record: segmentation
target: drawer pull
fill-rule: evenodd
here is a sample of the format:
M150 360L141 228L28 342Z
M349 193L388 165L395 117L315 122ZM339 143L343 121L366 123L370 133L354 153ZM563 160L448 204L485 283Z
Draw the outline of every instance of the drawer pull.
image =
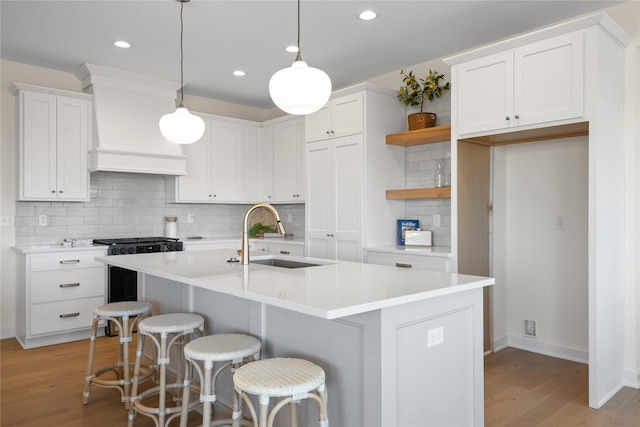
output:
M61 264L75 264L80 263L80 260L78 259L74 259L76 260L62 260L58 262Z
M288 251L282 250L281 249L280 254L288 255L291 253Z
M77 317L81 314L78 312L74 312L76 313L72 313L62 314L58 316L61 318L68 318Z
M79 287L80 285L80 283L67 283L63 284L60 284L59 287L62 288L66 288Z
M412 266L411 264L403 263L395 263L396 267L405 268L412 268Z

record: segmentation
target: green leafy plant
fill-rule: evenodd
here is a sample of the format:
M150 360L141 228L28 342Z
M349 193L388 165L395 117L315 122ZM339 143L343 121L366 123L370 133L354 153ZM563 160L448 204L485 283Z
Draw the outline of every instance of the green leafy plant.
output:
M450 83L442 84L441 81L444 77L444 74L440 74L430 69L428 75L424 78L416 78L411 70L407 74L404 69L400 71L403 77L403 84L397 92L398 99L406 105L413 107L420 106L420 112L423 113L423 105L427 100L432 101L436 98L442 97L446 91L450 89Z
M262 235L266 232L275 232L275 227L261 224L263 223L257 222L249 229L249 236L252 237L257 237Z

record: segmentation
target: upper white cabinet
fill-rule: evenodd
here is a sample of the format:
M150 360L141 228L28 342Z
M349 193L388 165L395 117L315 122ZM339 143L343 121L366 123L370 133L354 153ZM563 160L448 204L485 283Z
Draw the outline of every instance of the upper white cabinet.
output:
M243 127L241 123L203 117L205 124L205 133L201 140L184 146L184 154L188 156L187 165L188 175L174 178L173 185L168 185L169 196L177 202L188 202L192 203L205 202L236 203L242 202L243 164Z
M363 93L355 93L331 99L323 108L316 112L306 116L305 125L305 141L310 142L362 133L364 124L363 107Z
M273 156L272 160L273 170L272 180L273 184L273 202L278 203L291 203L304 202L304 178L305 174L304 163L304 118L295 118L295 119L275 124L273 130Z
M584 116L584 31L579 31L554 37L465 62L457 65L457 94L458 134L463 135L481 132L515 128L526 126L580 119Z
M12 88L17 101L18 164L18 200L29 201L43 200L68 201L89 201L88 147L91 134L91 95L44 88L16 83Z
M349 105L350 117L360 124L361 132L343 135L336 132L328 138L326 132L321 140L310 139L307 132L306 157L306 171L305 246L307 256L359 262L363 262L363 246L394 244L396 220L404 217L404 202L385 200L385 189L389 186L404 185L404 148L385 145L385 134L403 131L405 121L404 108L395 97L395 92L367 84L339 91L329 103L330 107ZM306 117L306 126L316 121L318 116L310 115ZM359 106L359 111L355 111L355 106Z

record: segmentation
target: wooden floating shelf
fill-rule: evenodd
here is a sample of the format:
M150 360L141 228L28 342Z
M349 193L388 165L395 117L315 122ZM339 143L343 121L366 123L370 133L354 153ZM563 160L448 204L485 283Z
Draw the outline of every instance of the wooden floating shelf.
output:
M386 192L386 199L389 200L414 199L424 199L447 198L451 198L451 187L440 187L436 188L422 188L410 189L388 190Z
M386 135L386 144L391 145L396 145L405 147L449 141L451 140L451 125L446 125L442 126L439 126L394 134Z
M483 136L466 138L460 136L459 140L483 145L494 146L498 146L522 143L583 136L589 136L589 122L579 122L575 123L524 130L514 130L514 131Z

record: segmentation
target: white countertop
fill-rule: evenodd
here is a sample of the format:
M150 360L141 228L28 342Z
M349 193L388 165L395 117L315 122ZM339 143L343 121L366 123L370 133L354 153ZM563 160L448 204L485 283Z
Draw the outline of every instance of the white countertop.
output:
M326 265L305 268L291 269L254 264L245 266L227 262L230 257L237 257L236 251L229 249L210 250L97 257L97 260L120 267L267 304L326 319L333 319L376 310L495 284L494 278L445 273L434 271L407 269L385 266L299 257L278 257L287 259L321 263ZM251 259L271 258L274 256L255 256Z
M203 245L210 244L241 243L241 237L236 238L214 238L188 239L181 239L184 245ZM279 243L295 245L304 245L304 238L295 238L292 240L286 240L283 238L251 238L250 241L253 242L253 241L271 243Z
M71 246L64 246L61 244L57 244L53 245L37 245L15 246L12 248L17 252L25 254L38 253L47 253L80 251L95 250L107 250L108 246L104 245Z
M452 256L450 247L436 246L412 246L389 245L385 246L364 247L364 250L369 252L392 253L396 253L410 255L426 255L430 256L451 258Z

